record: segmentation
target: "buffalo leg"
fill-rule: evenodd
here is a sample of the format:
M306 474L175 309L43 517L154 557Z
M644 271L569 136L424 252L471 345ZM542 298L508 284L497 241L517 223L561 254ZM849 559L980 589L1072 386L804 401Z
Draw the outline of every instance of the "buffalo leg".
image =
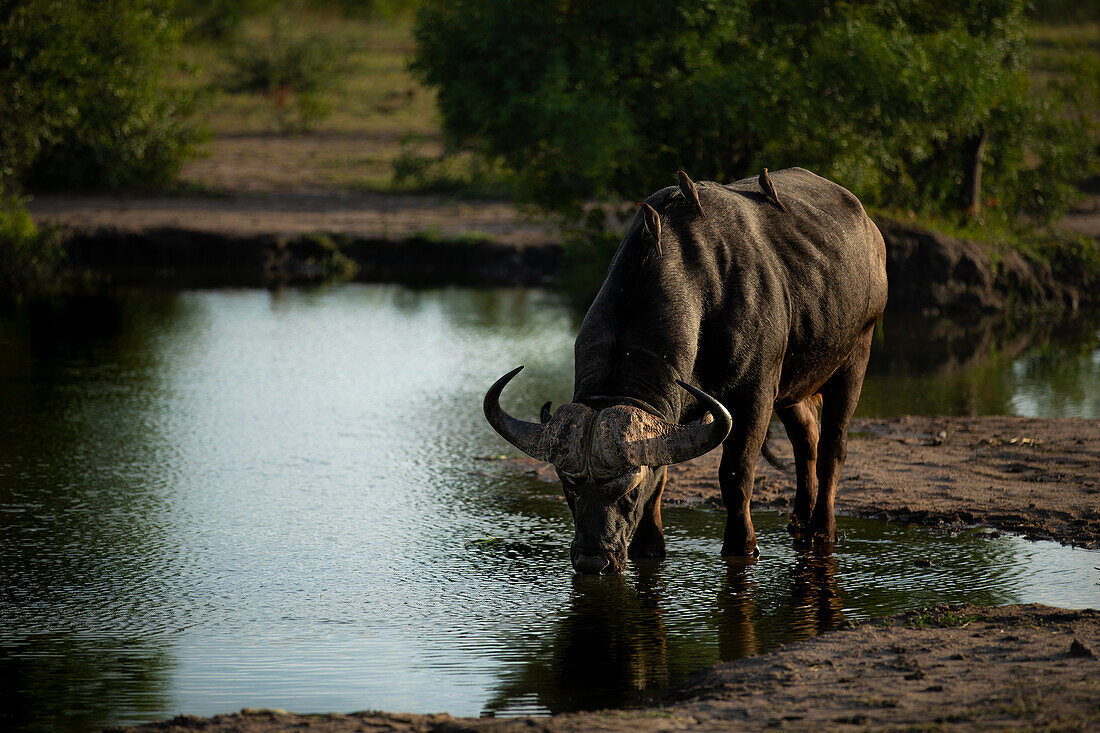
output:
M810 524L814 538L829 543L835 542L836 528L834 513L834 502L839 475L846 458L847 428L858 402L870 352L873 329L869 328L861 336L849 358L825 384L822 389L823 408L817 467L818 489L817 499L812 512Z
M792 445L795 463L797 487L793 511L788 529L794 534L801 535L809 530L811 513L817 488L816 471L819 431L817 422L816 401L812 396L790 407L778 409L777 413L783 423Z
M756 465L766 434L771 414L771 399L733 411L736 416L733 429L723 445L723 452L719 469L719 481L722 497L727 509L727 519L722 550L722 556L745 556L758 555L756 538L750 515L750 504Z
M662 559L666 558L665 541L663 535L663 525L661 515L661 500L667 479L667 467L662 467L656 490L644 509L641 520L628 549L628 557L632 559L640 559L645 558Z

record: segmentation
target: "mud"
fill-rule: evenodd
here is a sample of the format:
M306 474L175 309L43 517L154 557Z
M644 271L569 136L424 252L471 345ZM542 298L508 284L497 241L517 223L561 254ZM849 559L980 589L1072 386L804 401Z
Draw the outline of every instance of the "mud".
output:
M847 460L836 497L836 509L839 514L952 528L980 525L1021 534L1031 539L1044 539L1091 548L1100 548L1100 419L1039 419L998 416L994 417L908 417L885 419L855 419L850 426ZM723 507L716 480L720 449L691 461L671 467L663 501L666 505ZM772 430L772 449L791 470L781 471L760 459L753 494L753 510L790 510L795 494L791 447L781 427ZM517 467L546 481L557 481L553 467L524 458L515 459Z
M149 731L478 731L497 733L525 731L587 731L872 730L1096 730L1100 720L1100 610L1069 611L1038 605L1018 605L998 608L960 606L925 609L833 631L762 655L711 667L660 707L564 714L551 717L507 719L457 719L444 714L418 715L375 712L309 715L276 710L251 710L208 718L185 716L135 729Z
M43 195L28 206L38 224L59 226L74 265L89 264L97 273L138 275L147 279L174 279L183 285L206 284L209 260L201 246L185 247L188 234L197 242L222 240L229 262L236 258L266 263L273 246L302 246L322 235L337 243L358 243L343 254L359 264L360 279L423 283L457 283L495 285L546 284L563 270L562 237L556 223L508 202L466 199L437 195L409 195L346 191L319 185L294 187L281 178L257 189L238 183L221 196L83 196ZM988 247L880 217L877 221L887 242L891 310L932 313L992 313L1036 310L1075 310L1096 305L1097 277L1085 267L1053 271L1050 265L1010 250L992 258ZM224 284L252 285L268 277L263 267L240 267ZM134 243L161 267L136 273L132 258L114 255L122 249L132 252ZM1065 226L1096 236L1092 228L1093 211L1068 216ZM284 274L313 273L312 264L291 262L275 278L285 280ZM220 283L229 268L215 262ZM295 276L289 281L317 278Z

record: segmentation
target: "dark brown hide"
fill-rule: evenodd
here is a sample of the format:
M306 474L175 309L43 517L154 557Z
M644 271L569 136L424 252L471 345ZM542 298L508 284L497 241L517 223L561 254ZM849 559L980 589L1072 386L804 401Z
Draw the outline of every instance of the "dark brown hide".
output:
M660 498L667 464L686 458L674 445L705 412L733 414L733 427L725 441L718 479L728 514L722 554L740 557L758 552L749 510L754 474L773 410L778 412L794 444L798 485L791 528L804 539L828 545L835 539L834 496L845 454L847 425L858 401L874 327L886 305L885 247L880 233L851 192L798 168L772 172L767 179L783 197L784 210L767 199L755 177L725 185L703 181L695 185L705 219L683 205L680 189L668 186L645 200L662 222L659 254L646 227L644 206L635 217L582 324L575 345L574 399L543 426L491 412L505 377L486 395L486 415L497 430L524 451L557 465L579 530L574 542L574 566L582 572L612 572L622 567L630 540L630 556L662 557ZM693 446L707 444L695 433ZM819 427L817 416L818 394L822 407ZM707 404L715 397L724 409ZM577 542L584 544L578 565Z

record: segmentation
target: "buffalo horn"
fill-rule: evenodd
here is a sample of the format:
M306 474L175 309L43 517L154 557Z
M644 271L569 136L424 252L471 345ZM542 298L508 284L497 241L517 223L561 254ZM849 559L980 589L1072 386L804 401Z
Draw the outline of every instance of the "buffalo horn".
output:
M703 391L677 379L678 384L693 395L713 417L713 421L695 425L677 425L654 418L655 425L650 438L643 441L635 452L634 462L647 465L669 465L685 461L703 454L718 446L730 432L733 421L727 409L717 400Z
M504 375L495 382L485 395L483 406L485 416L490 425L506 440L521 451L534 458L541 460L547 460L540 446L545 427L540 424L518 420L507 413L499 406L499 396L510 380L525 367L520 366Z

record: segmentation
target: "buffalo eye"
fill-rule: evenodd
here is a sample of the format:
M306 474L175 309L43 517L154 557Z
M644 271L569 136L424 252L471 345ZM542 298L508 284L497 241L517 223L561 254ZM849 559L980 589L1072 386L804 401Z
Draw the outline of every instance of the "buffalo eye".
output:
M577 493L576 485L580 482L580 477L576 475L559 470L558 475L564 491L569 498L574 498Z
M643 477L642 471L638 469L634 469L620 476L608 483L606 491L614 497L614 501L624 499L641 486Z

